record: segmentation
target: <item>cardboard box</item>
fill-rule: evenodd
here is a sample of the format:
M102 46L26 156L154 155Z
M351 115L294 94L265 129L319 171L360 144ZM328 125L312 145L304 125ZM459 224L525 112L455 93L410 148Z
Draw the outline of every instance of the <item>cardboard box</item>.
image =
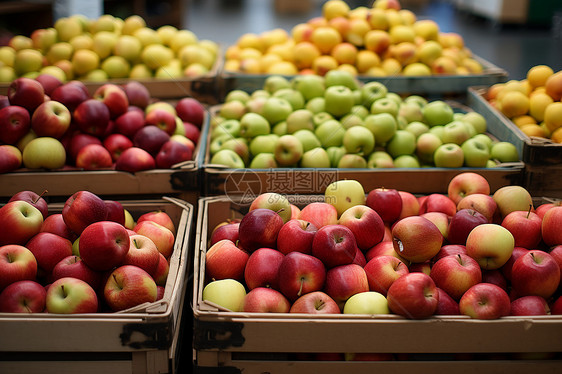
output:
M371 373L375 371L403 373L411 372L430 373L453 369L465 374L475 370L486 373L495 373L507 370L518 373L547 370L562 371L562 361L553 359L562 352L562 316L526 317L505 317L495 320L478 320L463 316L435 316L422 320L410 320L394 315L318 315L279 313L251 313L223 311L202 300L202 291L205 284L205 256L211 231L218 223L234 218L242 218L251 202L240 197L206 197L199 200L194 260L194 283L193 294L195 366L203 372L222 372L264 373L304 373L315 372L342 373ZM315 353L359 353L396 353L395 357L404 361L386 361L356 362L315 360ZM515 353L530 353L555 352L555 356L544 355L548 360L518 361ZM290 196L289 200L301 207L310 202L323 200L322 196Z
M159 200L131 201L120 201L136 220L141 214L156 210L162 210L169 214L176 226L177 232L163 299L153 303L148 303L117 313L106 313L63 315L43 313L25 315L5 313L0 313L0 329L3 337L0 341L0 373L59 373L63 372L120 373L172 373L177 365L181 317L184 312L184 298L188 276L187 269L191 259L191 249L193 206L181 200L173 198L164 198ZM62 211L62 204L49 205L50 212Z

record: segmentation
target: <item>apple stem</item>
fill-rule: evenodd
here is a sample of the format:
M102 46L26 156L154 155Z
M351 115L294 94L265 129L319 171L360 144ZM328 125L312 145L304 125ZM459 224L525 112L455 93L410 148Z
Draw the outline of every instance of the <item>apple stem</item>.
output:
M529 204L529 207L526 218L528 219L532 210L533 207L532 204Z
M299 296L299 298L302 294L303 287L304 283L304 278L299 279L301 280L299 291L298 290L297 296Z
M36 201L40 201L38 200L41 199L47 192L48 194L48 190L45 189L40 195L39 194L36 200L35 198L34 204L38 202Z
M284 211L286 209L282 208L277 211L275 212L278 214Z

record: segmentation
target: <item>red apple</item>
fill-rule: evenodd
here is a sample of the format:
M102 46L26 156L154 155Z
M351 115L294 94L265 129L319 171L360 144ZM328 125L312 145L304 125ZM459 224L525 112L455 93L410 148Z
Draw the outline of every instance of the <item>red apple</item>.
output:
M40 195L32 191L25 190L15 193L9 200L9 202L13 201L17 201L19 200L27 202L40 211L45 220L48 216L48 205L46 201L42 196L47 192L46 190Z
M430 276L432 264L430 260L428 260L420 263L410 263L408 267L410 273L414 272L418 272L423 273Z
M33 79L24 77L18 77L9 84L7 94L10 104L23 107L30 112L32 112L41 104L45 101L45 92L43 86L37 81Z
M357 245L362 251L366 251L383 240L385 229L384 222L375 210L365 205L356 205L343 212L339 219L338 223L346 227L351 230L355 237Z
M0 145L0 174L13 172L19 169L22 165L22 153L16 146L10 145Z
M448 197L442 194L430 194L423 201L420 205L420 214L428 212L441 212L447 214L448 216L452 216L456 213L457 209L456 203Z
M498 269L495 269L491 270L482 270L482 282L485 283L489 283L494 284L507 291L508 291L508 284L507 280L500 270Z
M487 283L480 283L473 286L465 292L460 301L459 304L460 313L472 317L470 318L487 319L485 320L497 319L504 316L508 316L510 312L510 299L506 291L496 285Z
M31 121L29 111L22 106L10 105L0 109L0 142L10 145L16 145L21 138L28 133L31 127Z
M245 312L268 313L288 313L290 309L291 305L282 293L274 289L263 287L258 287L249 291L244 298L242 305L242 311Z
M176 112L183 122L187 122L191 123L200 128L201 128L205 117L205 107L196 99L187 97L181 99L177 102L175 106Z
M26 247L19 245L5 245L0 247L0 291L7 287L8 285L17 281L26 280L35 280L37 273L37 262L32 252Z
M151 275L158 286L165 286L166 284L169 272L169 263L165 257L160 253L159 254L159 261L156 269Z
M514 247L514 248L510 257L506 263L500 268L500 270L506 279L509 281L511 280L512 268L515 261L522 255L530 251L528 249L521 247Z
M439 299L437 307L434 315L459 315L460 313L459 306L457 302L442 289L438 288Z
M45 232L40 232L34 236L27 242L26 246L33 254L37 260L38 268L42 269L47 274L51 274L52 271L56 264L66 257L72 255L72 242L67 239L51 233Z
M90 144L95 144L102 145L102 141L98 138L92 135L87 134L78 132L71 136L69 141L65 148L67 152L67 159L70 163L74 163L79 152L85 147Z
M458 204L462 198L472 194L478 193L486 195L490 195L490 187L487 179L479 174L472 172L463 172L452 178L448 185L448 197L456 204Z
M558 264L554 258L546 252L539 250L531 250L518 258L513 264L511 276L511 282L513 289L518 296L525 296L532 295L541 296L546 299L553 295L558 288L560 283L560 269Z
M110 135L103 140L103 145L107 150L110 154L113 161L115 162L125 150L132 147L133 145L132 141L124 135L116 133Z
M13 244L23 245L31 238L39 232L43 221L43 217L40 211L25 201L17 200L9 202L0 208L0 225L3 229L2 235L0 235L0 245Z
M94 270L99 271L106 271L122 264L130 248L130 241L128 233L124 227L116 222L108 221L101 221L90 224L86 227L81 234L79 240L79 249L80 255L85 264Z
M393 242L394 248L397 253L404 258L412 262L423 262L430 259L436 255L441 248L443 240L443 236L437 227L432 222L425 218L418 216L410 216L400 220L392 227Z
M49 232L70 240L72 242L76 240L77 236L65 223L61 213L56 213L48 216L44 221L41 227L40 232Z
M120 156L117 160L115 164L115 170L128 172L132 173L136 173L136 172L154 169L156 166L155 160L152 155L143 149L133 146L123 151Z
M466 254L466 247L463 245L459 245L449 244L441 247L440 251L431 259L434 263L439 260L439 259L449 255Z
M341 311L345 303L350 297L358 293L369 291L369 284L365 270L361 266L354 264L346 264L334 267L328 270L326 274L326 279L323 291L331 297L337 303Z
M129 105L129 101L126 92L119 86L115 84L110 83L106 83L97 88L92 95L93 99L99 100L105 104L109 110L110 116L112 119L116 118L127 111Z
M562 315L562 296L560 296L551 304L550 308L552 316L553 315Z
M426 218L434 224L438 228L442 235L444 239L448 239L449 227L451 217L444 213L440 212L427 212L419 215L421 217Z
M183 122L184 132L185 130L185 136L195 144L197 144L199 141L201 133L200 129L196 126L189 122Z
M105 220L107 215L107 209L103 200L95 194L86 190L82 190L75 193L68 198L65 203L62 212L64 221L71 230L79 236L85 228L92 223Z
M338 266L352 263L356 253L357 244L353 232L345 226L341 225L326 225L319 229L313 238L312 249L312 255L321 260L328 269Z
M292 305L289 312L292 313L321 314L340 314L341 312L338 305L332 298L322 291L314 291L316 292L311 292L304 295L295 300Z
M175 236L176 232L175 225L171 217L165 211L159 210L151 211L142 214L138 217L137 222L138 223L145 221L152 221L161 225L165 227L171 231Z
M365 272L367 276L370 291L378 292L385 296L387 295L388 289L394 281L403 275L409 273L408 266L394 256L382 255L371 259L364 267Z
M447 239L450 244L457 244L464 245L466 244L466 240L473 228L479 225L488 223L488 219L483 215L475 210L471 209L461 209L451 217Z
M46 290L42 285L32 280L22 280L13 283L6 287L0 294L0 313L40 313L44 311L46 302Z
M65 314L90 313L96 313L98 310L98 300L95 290L87 283L79 279L71 277L64 277L53 282L48 288L46 295L46 309L48 313Z
M125 226L125 210L120 202L114 200L110 200L106 199L104 201L106 208L107 214L105 220L110 221L116 222L124 226Z
M250 252L252 252L261 247L271 248L275 248L279 231L283 225L283 219L273 210L265 208L259 208L251 210L245 214L240 223L239 230L239 243L241 247Z
M50 95L51 100L54 100L60 102L68 108L71 113L77 108L79 104L86 100L90 98L89 94L87 89L83 83L79 81L70 81L54 89Z
M536 213L529 211L528 212L522 211L513 211L503 218L501 225L510 231L514 238L514 245L518 247L523 247L529 249L533 249L537 247L541 240L541 230L542 220Z
M129 106L134 106L145 109L150 103L151 97L149 90L141 83L137 81L129 81L123 85L123 89L126 93L129 104Z
M101 145L97 144L90 144L80 150L76 156L75 163L76 167L80 168L84 170L95 170L106 169L110 168L113 164L112 156L106 148Z
M207 251L205 257L205 273L208 278L216 280L225 279L233 279L241 281L244 279L244 271L250 255L245 251L239 248L232 242L230 240L224 239L211 246Z
M160 150L163 144L167 142L170 138L170 135L166 132L158 127L157 126L147 125L138 130L135 134L133 138L133 145L136 147L142 148L153 156L156 156Z
M252 253L247 260L244 272L244 279L247 286L250 290L259 287L268 287L274 289L279 290L278 277L279 268L284 258L284 254L274 249L266 248L260 248Z
M510 315L515 316L525 316L550 315L550 308L547 302L543 297L529 295L531 296L525 296L515 299L511 303Z
M159 252L163 254L167 259L171 256L174 249L175 238L174 233L167 228L153 221L145 220L137 223L133 229L137 233L149 237L153 241L157 248Z
M357 247L355 256L352 262L354 264L356 264L362 267L364 267L367 263L365 256L361 250Z
M489 223L493 223L496 215L499 214L497 210L497 204L490 195L487 195L476 193L463 197L457 205L457 211L463 209L472 209L484 215L487 219Z
M106 132L110 119L110 113L108 107L101 101L94 99L87 99L77 106L72 115L74 121L80 130L84 133L98 137L102 137Z
M63 83L63 82L53 75L41 73L37 77L33 78L38 81L42 85L44 89L45 95L50 96L55 89L64 84Z
M104 299L108 306L114 311L119 311L134 307L143 303L156 301L157 295L157 285L149 274L144 270L136 266L130 265L123 265L114 270L108 278L104 288Z
M177 126L176 119L175 115L169 111L162 108L154 108L145 115L145 126L155 126L160 129L164 131L171 136L175 131Z
M545 244L552 247L553 246L562 245L562 230L560 229L562 226L562 206L555 206L548 210L544 215L542 221L542 237Z
M48 100L37 107L31 118L31 127L38 136L47 136L59 139L69 129L71 120L71 113L62 103L52 100Z
M338 220L338 216L336 208L332 205L324 202L315 202L307 204L303 209L302 207L299 217L301 219L307 221L311 223L318 228L320 228L326 225L336 224Z
M479 264L472 258L465 254L460 254L443 257L432 265L430 275L437 286L451 296L454 300L458 301L467 290L474 285L482 281L482 273Z
M238 241L239 229L239 222L234 222L228 223L228 222L223 225L221 225L215 228L212 233L209 245L211 246L221 240L226 239L230 240L234 243Z
M366 205L376 211L385 223L390 223L394 222L399 218L402 211L402 198L396 189L377 188L377 189L372 190L367 194Z
M434 282L431 277L423 273L416 272L403 275L392 283L388 291L387 297L389 309L394 313L405 317L409 319L423 319L432 316L436 311L439 299L439 294Z
M323 288L326 277L326 270L322 262L316 257L299 252L291 252L285 256L280 266L278 275L279 289L288 300L294 301L303 295L315 291L319 291Z
M152 275L157 269L160 259L160 253L152 240L145 236L136 234L138 235L130 235L129 238L130 242L129 249L122 263L124 265L136 265Z
M122 114L114 119L114 127L116 132L125 136L129 138L129 139L133 139L135 135L139 130L145 126L144 113L141 111L132 110L134 111L128 111Z
M192 159L192 149L182 143L170 140L163 144L155 158L157 167L163 169L168 169L172 168L172 166Z
M404 191L398 191L402 200L402 209L398 219L401 219L409 216L418 215L419 213L420 206L416 197L412 194L408 192Z
M550 203L544 203L536 207L535 212L541 219L543 218L545 213L551 208L556 206L560 206L562 202L562 201L558 200L555 201Z
M299 219L291 219L283 225L278 234L277 241L277 248L281 253L286 254L296 251L308 254L312 254L312 246L313 240L318 229L312 223Z
M383 241L373 247L366 252L365 256L367 262L376 257L384 255L394 256L400 260L405 263L409 263L409 261L404 258L397 253L394 248L394 245L392 241Z
M79 256L71 255L64 258L56 264L52 271L52 280L54 281L66 277L73 277L84 281L90 285L94 290L98 291L101 285L103 276L101 272L94 271L85 264Z

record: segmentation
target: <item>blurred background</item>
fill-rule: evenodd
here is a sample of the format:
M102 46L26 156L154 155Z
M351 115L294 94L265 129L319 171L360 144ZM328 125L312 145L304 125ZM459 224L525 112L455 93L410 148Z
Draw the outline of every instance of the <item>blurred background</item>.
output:
M0 1L0 45L13 33L28 34L34 29L51 26L56 18L81 10L107 13L124 18L135 13L146 19L149 26L154 27L169 24L194 31L200 39L210 39L219 43L224 48L234 43L245 32L259 33L276 28L282 28L288 31L295 25L320 15L324 0L119 0L92 1L73 0L37 0L33 1ZM562 70L562 1L558 0L401 0L402 7L413 11L419 19L434 19L442 32L456 32L462 35L467 46L478 56L507 71L510 79L523 79L528 69L534 65L543 64L551 66L555 71ZM372 1L348 0L349 7L370 6Z

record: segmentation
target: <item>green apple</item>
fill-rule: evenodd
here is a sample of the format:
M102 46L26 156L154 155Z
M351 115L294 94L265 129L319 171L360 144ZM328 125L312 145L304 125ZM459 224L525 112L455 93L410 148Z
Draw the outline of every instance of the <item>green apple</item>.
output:
M288 116L286 120L287 124L287 133L292 134L299 130L305 129L310 130L314 130L314 125L313 118L314 114L310 111L306 109L298 109L293 112Z
M413 102L403 102L399 107L398 116L404 118L407 123L416 122L422 122L424 118L421 107L417 103Z
M349 113L341 118L340 121L345 128L347 129L356 126L363 126L364 122L362 118L352 113Z
M272 133L276 135L281 136L287 134L287 125L286 121L281 121L273 126Z
M367 164L367 168L394 168L394 161L392 157L385 151L374 151L369 157Z
M263 106L263 115L272 126L282 121L285 121L289 115L294 111L290 103L285 99L277 97L271 97L266 100Z
M356 90L359 86L357 79L353 75L346 71L334 69L332 69L325 74L324 77L325 86L326 88L334 86L343 86L347 87L351 90Z
M364 84L360 89L361 93L361 104L367 108L371 108L372 104L377 100L383 98L387 96L388 90L386 86L380 82L376 81L372 81Z
M469 122L473 126L476 131L477 134L482 134L486 132L487 128L487 122L485 118L481 114L477 112L471 111L472 112L465 113L462 117L461 119L466 122Z
M271 130L269 122L262 116L256 113L246 113L241 117L240 122L240 136L247 138L253 138L260 135L265 135L270 134Z
M334 118L332 115L326 112L319 112L313 115L313 121L316 129L316 127L317 127L328 120L333 120Z
M434 160L434 153L437 148L443 144L443 143L439 137L431 132L427 132L419 136L416 141L416 154L421 162L429 164L433 164Z
M291 80L291 87L301 93L307 103L314 98L323 97L325 90L325 82L323 77L316 75L310 74L305 75L301 75L297 76Z
M488 145L479 140L474 138L470 138L464 142L461 146L464 156L464 165L468 167L477 167L481 168L486 167L488 161L490 157L490 153Z
M219 112L218 114L222 117L229 119L233 119L240 120L247 110L245 104L239 101L229 101L231 102L226 102L220 106Z
M486 165L486 168L494 168L498 166L498 162L497 164L494 160L489 159Z
M228 149L233 151L238 154L244 163L245 164L249 164L250 155L250 151L248 145L247 139L243 138L231 138L222 143L219 150Z
M300 162L300 166L306 168L330 168L331 164L329 156L327 152L324 148L318 147L304 152Z
M472 124L468 122L461 119L459 120L458 121L462 123L466 128L470 138L471 138L478 134L477 133L476 130ZM454 120L453 122L455 122Z
M360 89L358 88L359 89L352 90L352 92L354 99L354 106L361 105L362 105L362 94Z
M304 108L305 102L303 95L298 91L291 88L283 88L278 90L273 93L273 97L275 97L287 100L290 104L293 111Z
M397 168L419 168L420 164L418 160L415 156L411 155L402 155L397 157L396 157L393 162L394 162L394 166Z
M453 121L446 124L443 129L443 134L441 138L444 143L454 143L460 145L470 138L470 134L467 129L464 123L460 121Z
M372 104L369 111L373 114L388 113L392 115L393 117L397 117L398 115L399 108L395 101L391 99L385 97L377 100Z
M306 101L305 108L306 109L310 111L314 114L325 112L325 101L324 96L320 96L322 97L317 97L313 98L307 102Z
M33 169L45 168L46 169L58 169L64 167L66 160L66 152L64 147L59 140L51 137L39 137L30 141L23 150L22 155L23 164L26 168Z
M233 279L223 279L221 280L215 280L208 283L204 288L202 292L202 300L212 303L233 312L237 312L241 311L243 301L246 295L245 287L239 282Z
M477 139L479 140L487 145L490 151L494 142L492 138L486 134L482 133L483 134L478 134L472 137L475 139Z
M326 88L325 95L325 101L326 111L335 117L339 118L350 112L351 108L355 105L354 97L352 91L348 87L341 85L334 85Z
M353 106L350 112L350 114L356 115L357 116L363 120L370 114L368 109L364 106L360 104L357 104Z
M454 114L453 110L451 106L445 102L440 100L436 100L431 102L424 106L422 110L424 117L424 122L431 127L438 125L444 125L450 123L453 119Z
M490 157L495 160L497 160L502 163L511 162L516 162L520 160L519 154L515 145L511 143L503 141L493 143L490 153Z
M226 102L233 101L239 101L245 104L246 103L250 100L250 94L243 90L239 89L234 89L227 94L224 101Z
M277 168L278 166L277 162L275 161L275 157L273 153L258 153L252 160L249 166L252 169L268 169Z
M293 166L297 164L301 158L303 154L303 147L301 143L298 138L293 135L287 135L280 136L276 143L274 153L275 159L280 167L284 167Z
M390 313L387 300L381 293L373 291L368 291L366 292L359 292L350 297L345 303L343 309L343 314L370 314L368 315L386 314Z
M250 94L250 98L252 99L261 98L267 98L271 97L271 94L267 91L264 89L259 89L254 91Z
M278 135L274 134L268 134L266 135L261 135L257 136L250 141L249 147L251 154L255 156L262 153L274 153L275 145L279 137Z
M443 137L444 131L444 126L442 125L437 125L430 128L429 132L434 134L440 138L442 141Z
M410 132L416 136L416 139L421 135L428 132L429 130L429 126L422 122L417 121L409 122L407 126L406 124L405 130Z
M322 147L327 148L333 146L341 146L343 143L343 138L346 130L340 122L334 119L324 122L315 129L315 133L316 137L321 141Z
M222 134L211 141L209 145L209 151L211 155L213 155L217 153L221 148L223 143L233 138L233 137L228 134Z
M214 139L222 135L228 135L232 137L236 137L240 136L241 126L240 121L233 119L227 119L218 124L211 132L211 139Z
M464 154L460 146L454 143L444 143L435 150L434 155L434 163L436 167L451 168L459 168L463 166L464 162Z
M292 87L290 81L286 78L282 76L278 75L271 75L266 78L264 82L263 89L269 93L272 94L278 90L284 88L288 88Z
M242 159L237 153L229 149L222 149L215 153L210 160L210 164L217 165L221 165L225 166L229 168L233 168L237 169L246 167Z
M364 126L370 130L373 134L375 138L376 145L381 146L385 145L395 134L397 130L397 121L391 114L387 113L382 113L378 114L371 114L367 116L364 120Z
M427 99L421 96L417 95L409 95L402 101L405 103L414 103L418 105L421 108L425 107L428 103Z
M386 97L393 100L400 106L403 102L402 97L398 94L394 92L387 92Z
M258 114L263 115L263 107L267 99L266 97L249 97L251 98L247 100L245 104L247 112L257 113Z
M355 126L347 129L345 132L343 139L343 144L345 148L347 153L351 153L366 157L372 152L375 146L375 138L371 131L365 127L359 126Z
M337 167L342 169L351 168L367 168L367 162L364 157L361 156L356 154L346 154L342 156L342 157L339 161Z
M415 152L416 146L416 138L412 133L405 130L397 130L395 134L389 141L386 146L386 151L394 158L395 158L401 155L411 155Z
M295 132L293 135L298 138L303 146L303 151L306 152L314 148L320 147L322 146L320 141L313 132L307 129L303 129Z
M356 180L349 179L345 180L340 180L332 182L326 187L324 195L326 203L330 204L335 207L339 217L344 211L353 206L360 205L365 205L366 201L366 197L364 189L361 183Z
M331 167L336 168L341 158L346 154L346 149L342 146L331 146L326 149L330 162Z

